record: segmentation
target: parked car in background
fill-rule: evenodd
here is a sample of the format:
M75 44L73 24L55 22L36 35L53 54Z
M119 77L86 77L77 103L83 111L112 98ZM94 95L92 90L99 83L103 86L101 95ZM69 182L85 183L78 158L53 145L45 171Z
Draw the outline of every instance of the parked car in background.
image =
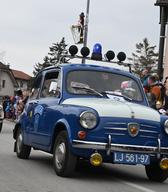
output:
M140 80L140 79L131 73L119 69L85 64L63 64L56 67L50 67L39 72L34 81L32 89L32 93L18 122L17 122L13 131L13 138L15 139L14 150L19 158L26 159L30 156L31 148L44 151L53 154L53 163L56 174L63 177L69 176L74 172L77 162L81 158L89 161L93 166L99 166L103 162L115 164L120 164L135 165L139 164L144 166L148 178L153 181L162 182L167 179L168 175L168 117L160 114L155 110L150 108Z
M0 103L0 133L2 131L3 121L4 117L4 113L2 105Z

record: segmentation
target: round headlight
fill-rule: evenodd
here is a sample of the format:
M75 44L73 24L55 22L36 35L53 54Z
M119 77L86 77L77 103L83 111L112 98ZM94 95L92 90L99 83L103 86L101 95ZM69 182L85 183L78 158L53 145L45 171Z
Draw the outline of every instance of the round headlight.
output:
M86 112L82 112L80 116L80 123L82 127L89 129L91 129L95 127L97 123L97 119L96 114L95 114L92 112L84 111Z
M166 120L164 124L164 129L167 135L168 133L168 120Z

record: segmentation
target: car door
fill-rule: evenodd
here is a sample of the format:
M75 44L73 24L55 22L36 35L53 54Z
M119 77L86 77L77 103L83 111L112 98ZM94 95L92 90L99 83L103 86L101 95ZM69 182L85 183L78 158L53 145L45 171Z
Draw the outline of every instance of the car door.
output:
M31 92L31 94L25 106L25 112L24 129L24 142L29 145L32 145L32 143L35 137L35 121L34 110L38 104L39 100L39 96L42 80L43 78L42 73L41 73L37 75L37 76L34 80Z
M51 71L47 71L43 77L43 82L38 99L38 101L35 106L34 111L34 127L34 135L32 141L35 146L41 149L46 150L50 144L50 140L51 141L54 124L55 123L53 117L52 119L53 112L55 117L57 112L57 110L56 109L61 97L60 82L61 76L59 70L49 70ZM54 110L53 108L54 105Z

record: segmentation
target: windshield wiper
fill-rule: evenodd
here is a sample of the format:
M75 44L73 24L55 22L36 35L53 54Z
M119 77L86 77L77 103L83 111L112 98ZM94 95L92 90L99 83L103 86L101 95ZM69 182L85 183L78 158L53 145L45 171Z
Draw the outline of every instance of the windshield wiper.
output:
M91 92L96 94L97 95L102 96L100 97L104 97L104 95L100 93L94 89L93 89L89 87L81 86L83 87L74 85L70 87L77 89L82 89L87 91L91 91Z
M133 99L125 95L124 95L120 92L116 93L118 92L110 91L105 91L100 93L105 94L106 94L107 97L109 97L107 95L112 95L122 97L126 100L132 101Z

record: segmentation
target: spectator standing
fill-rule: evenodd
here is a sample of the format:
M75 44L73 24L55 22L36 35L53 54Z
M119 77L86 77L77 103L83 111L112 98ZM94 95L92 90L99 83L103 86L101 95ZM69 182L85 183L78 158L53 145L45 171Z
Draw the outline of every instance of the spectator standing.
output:
M165 79L164 84L164 97L163 104L163 108L168 114L168 75Z
M158 81L156 76L154 75L150 76L149 75L147 83L148 85L148 94L149 94L151 98L149 102L150 102L150 106L155 109L156 109L156 104L157 102L161 102L161 89Z
M18 102L17 100L16 111L16 119L19 119L19 117L23 111L26 103L28 99L29 95L28 91L23 91L23 93L20 89L17 93L18 99L17 98Z
M148 92L148 79L150 75L149 76L149 72L148 69L144 68L146 69L143 69L140 76L143 86L145 90L145 92Z
M156 97L156 101L161 101L161 92L160 87L157 80L155 76L150 76L148 82L150 88L150 92Z
M4 118L6 118L6 110L5 112L7 105L7 96L4 96L3 99L2 104L3 104Z
M18 119L23 110L24 106L23 99L23 94L21 90L18 90L16 93L16 104L15 109L16 107L15 116L16 114L16 119Z
M5 113L5 117L9 119L10 117L10 111L11 107L10 98L8 95L6 98L6 102Z

